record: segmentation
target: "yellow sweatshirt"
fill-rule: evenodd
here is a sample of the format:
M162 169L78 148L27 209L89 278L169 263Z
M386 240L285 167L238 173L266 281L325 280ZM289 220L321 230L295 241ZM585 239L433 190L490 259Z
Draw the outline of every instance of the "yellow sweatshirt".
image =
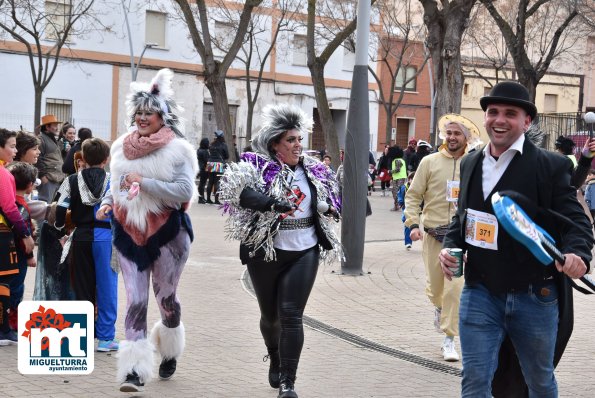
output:
M423 158L417 170L414 178L405 197L405 225L408 227L421 224L427 228L435 228L439 226L450 224L452 216L454 216L456 209L453 202L447 201L447 180L459 181L461 156L456 160L448 151L443 144L437 152ZM424 206L421 211L422 201Z

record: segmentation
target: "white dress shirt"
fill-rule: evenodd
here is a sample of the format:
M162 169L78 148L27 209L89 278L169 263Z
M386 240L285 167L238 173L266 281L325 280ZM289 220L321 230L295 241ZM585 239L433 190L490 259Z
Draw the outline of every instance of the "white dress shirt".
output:
M492 155L490 150L491 144L486 145L483 150L484 154L484 157L482 165L482 184L484 200L486 200L508 167L508 166L518 151L522 156L525 137L523 133L506 151L499 156L497 161Z

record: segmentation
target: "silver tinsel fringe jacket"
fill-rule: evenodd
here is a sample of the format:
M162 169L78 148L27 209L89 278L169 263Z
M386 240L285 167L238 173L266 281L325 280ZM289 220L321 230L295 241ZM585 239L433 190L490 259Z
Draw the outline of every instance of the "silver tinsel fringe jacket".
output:
M266 261L271 261L275 259L273 240L279 228L278 218L279 214L273 211L260 212L240 207L240 195L246 186L275 199L285 199L287 192L290 188L286 178L292 178L293 172L287 165L283 165L268 156L261 154L247 152L242 154L240 162L229 164L220 182L219 199L223 201L223 211L229 215L225 229L227 239L238 240L250 248L250 257L260 248L264 249ZM300 164L303 168L308 179L316 189L317 201L323 201L329 203L340 212L341 208L338 186L334 173L323 164L314 158L304 155L300 160ZM339 238L330 223L330 218L315 209L323 232L333 247L333 250L324 250L320 245L321 259L325 261L331 261L343 258L343 251Z

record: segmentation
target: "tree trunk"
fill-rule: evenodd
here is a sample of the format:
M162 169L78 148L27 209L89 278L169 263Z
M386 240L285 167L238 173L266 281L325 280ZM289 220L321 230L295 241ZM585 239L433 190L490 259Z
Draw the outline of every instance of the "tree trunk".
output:
M246 131L246 143L248 146L252 138L252 126L254 107L255 107L253 102L249 100L247 104L248 109L247 110Z
M392 147L391 143L392 135L392 119L393 113L390 112L390 108L392 107L392 104L387 104L389 105L383 104L385 109L386 119L386 144Z
M41 107L42 101L43 89L37 85L35 85L34 88L34 114L33 129L35 132L35 128L41 123Z
M463 34L467 26L467 22L472 8L477 0L451 0L443 9L438 9L436 1L420 0L424 8L424 22L428 30L427 45L431 55L433 68L434 84L436 95L436 104L435 113L437 118L447 113L459 113L461 109L461 100L464 78L462 73L460 47ZM433 135L433 126L430 127Z
M321 126L324 134L327 153L329 153L332 159L332 167L336 170L341 163L340 159L338 135L336 130L328 103L324 78L324 65L320 65L320 61L316 61L310 68L312 80L315 92L316 102L320 119Z
M536 92L536 88L539 83L539 80L536 75L532 72L533 68L529 62L529 68L520 68L517 66L515 61L515 66L517 71L519 83L526 87L529 92L530 101L535 102ZM523 71L520 74L519 71Z
M226 85L225 76L221 77L217 74L209 74L205 80L205 84L210 92L213 103L217 125L218 128L224 131L225 140L229 150L230 161L238 162L237 161L233 147L233 130L229 113L228 99L226 91Z
M439 117L447 113L460 113L461 107L461 98L464 78L462 73L460 49L460 37L448 37L448 31L453 31L447 27L447 35L442 43L438 43L431 51L434 69L434 80L437 92L436 105L436 115ZM448 22L448 24L454 24L453 20Z

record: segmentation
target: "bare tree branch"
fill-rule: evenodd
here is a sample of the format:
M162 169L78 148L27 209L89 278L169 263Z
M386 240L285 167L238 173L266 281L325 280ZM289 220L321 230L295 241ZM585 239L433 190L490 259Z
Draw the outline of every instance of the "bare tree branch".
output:
M547 71L554 60L562 54L570 50L582 34L578 16L579 15L578 2L574 0L541 0L534 2L529 8L529 0L517 0L516 8L514 3L498 4L490 0L479 0L489 13L500 30L510 52L519 81L528 88L532 99L535 98L536 87ZM511 15L505 16L508 6L516 11L514 26L511 22Z
M48 3L43 3L43 7L37 8L38 3L25 0L2 0L0 4L0 29L9 34L12 38L23 46L24 52L28 57L34 90L34 118L33 125L38 125L41 115L41 100L43 92L52 79L57 69L63 48L68 46L72 38L103 29L108 30L106 26L99 22L96 15L97 11L91 11L95 0L66 1L56 4L55 8L48 8ZM41 40L53 42L52 46L44 46Z
M254 8L260 5L263 0L248 0L243 4L237 25L237 30L229 48L221 61L217 59L213 51L212 34L209 23L212 17L209 13L217 14L225 11L215 5L208 10L204 0L196 0L197 10L193 10L187 0L174 0L182 14L194 46L202 61L205 84L212 97L218 127L224 131L226 141L230 144L233 140L233 129L229 112L229 104L226 87L226 76L229 69L244 41ZM237 161L235 151L231 151L232 155L232 160ZM200 24L200 31L195 21L198 17Z

